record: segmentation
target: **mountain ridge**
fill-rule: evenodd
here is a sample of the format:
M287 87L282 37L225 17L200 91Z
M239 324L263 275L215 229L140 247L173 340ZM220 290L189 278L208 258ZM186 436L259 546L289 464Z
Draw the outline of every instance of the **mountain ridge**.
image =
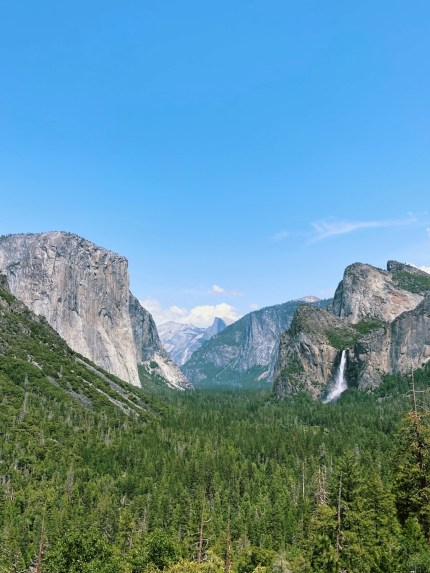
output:
M256 310L249 313L224 329L221 333L203 344L184 365L182 369L193 384L198 385L224 384L229 385L254 385L269 384L274 367L275 358L280 336L289 326L293 318L296 308L301 304L306 304L299 300L294 300ZM323 307L330 304L330 300L312 303Z

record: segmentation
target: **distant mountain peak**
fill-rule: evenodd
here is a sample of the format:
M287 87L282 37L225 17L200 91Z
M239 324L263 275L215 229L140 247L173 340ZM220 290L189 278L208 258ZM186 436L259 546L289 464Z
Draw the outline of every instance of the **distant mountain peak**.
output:
M198 327L189 323L183 324L171 321L165 323L159 326L158 330L162 343L174 361L180 366L189 360L193 352L200 348L204 341L209 340L222 331L227 326L224 320L216 316L212 324L209 328Z
M226 328L227 324L224 320L218 317L215 317L213 322L211 326L206 329L204 336L204 340L208 340L219 333Z
M308 295L299 299L300 301L308 303L312 303L319 302L321 299L318 297L312 295Z

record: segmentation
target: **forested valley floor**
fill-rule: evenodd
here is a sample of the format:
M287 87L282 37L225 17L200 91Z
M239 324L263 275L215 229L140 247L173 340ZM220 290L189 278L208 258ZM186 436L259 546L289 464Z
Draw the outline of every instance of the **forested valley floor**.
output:
M84 572L233 571L238 573L265 572L365 572L430 571L430 430L424 402L430 382L430 369L415 372L417 407L410 396L411 381L407 378L388 377L383 386L370 395L349 389L337 403L325 405L302 396L276 402L267 391L199 391L178 393L152 389L154 413L145 420L135 420L115 409L88 409L73 400L61 400L59 394L3 368L0 378L2 401L0 416L1 445L0 468L0 572L28 571L31 565L49 573Z

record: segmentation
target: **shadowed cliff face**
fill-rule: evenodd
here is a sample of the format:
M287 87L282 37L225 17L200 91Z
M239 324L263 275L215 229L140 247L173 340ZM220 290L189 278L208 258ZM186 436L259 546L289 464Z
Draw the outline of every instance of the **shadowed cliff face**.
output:
M179 368L168 355L163 346L160 340L155 323L150 313L140 305L139 300L130 293L129 309L137 362L150 368L151 372L165 379L171 387L178 388L190 388L191 385Z
M336 291L331 315L325 311L300 307L289 330L282 336L274 379L274 393L282 397L305 389L314 397L322 396L333 378L342 350L347 350L347 373L348 383L362 389L376 387L381 383L383 374L391 373L406 373L421 366L430 359L430 275L411 266L389 260L387 272L368 265L357 263L347 267L343 278Z
M61 232L38 234L13 235L0 238L0 269L6 276L11 292L34 312L45 317L49 323L69 345L72 349L88 358L109 372L134 385L140 385L137 364L150 360L156 355L163 361L163 350L151 315L145 311L129 292L128 264L126 258L109 251L73 234ZM187 383L178 368L164 368L173 385ZM140 316L142 320L136 320L136 316Z
M325 391L327 384L331 380L340 357L338 340L353 341L356 335L355 329L326 310L316 308L308 306L299 306L289 330L283 334L280 342L277 362L275 368L273 389L275 394L281 397L303 391L309 393L315 398L320 397Z
M356 369L360 374L357 381L358 387L363 389L375 387L381 382L382 375L386 373L401 374L407 373L416 368L422 367L430 358L430 295L427 295L415 309L401 314L393 322L376 329L360 339L355 344L351 358L351 367Z

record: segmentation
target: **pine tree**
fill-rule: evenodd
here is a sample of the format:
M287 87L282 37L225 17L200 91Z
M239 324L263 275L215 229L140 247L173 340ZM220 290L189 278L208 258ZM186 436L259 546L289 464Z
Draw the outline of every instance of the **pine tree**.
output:
M398 448L396 457L395 486L396 501L400 522L405 523L408 518L416 518L421 526L427 540L430 541L430 415L418 411L415 409L406 415L402 421L398 435Z

